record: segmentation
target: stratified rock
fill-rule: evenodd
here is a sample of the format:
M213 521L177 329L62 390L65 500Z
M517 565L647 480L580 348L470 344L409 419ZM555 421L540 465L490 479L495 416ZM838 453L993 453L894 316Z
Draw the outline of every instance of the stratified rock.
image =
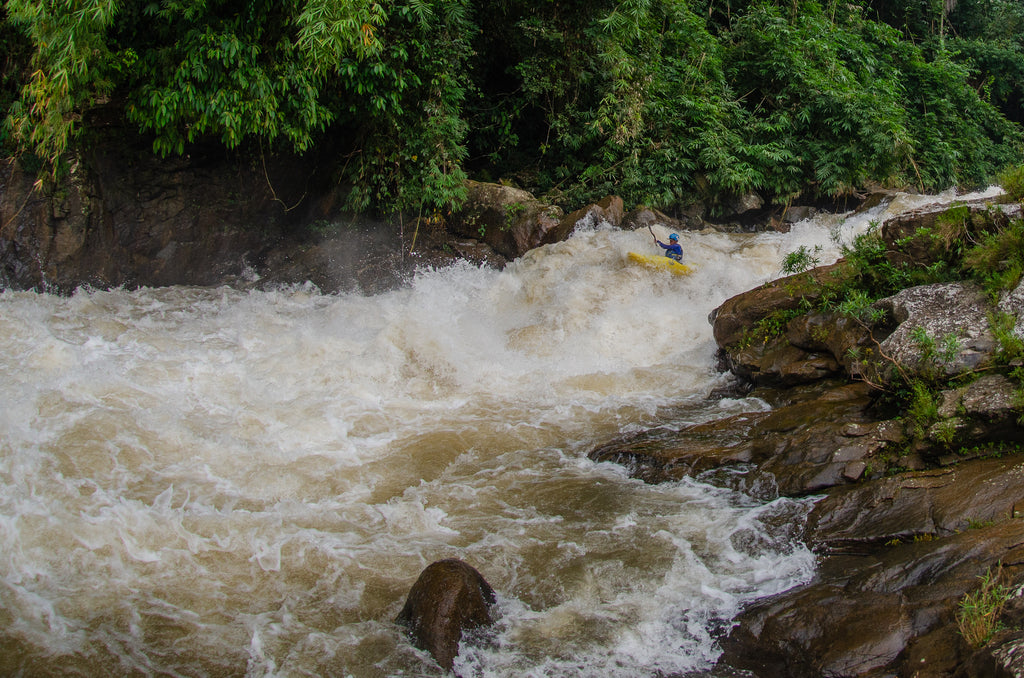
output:
M892 441L888 422L877 422L867 413L872 401L869 387L863 384L854 384L828 390L816 398L780 407L768 412L745 413L707 423L694 425L678 431L654 430L596 448L588 456L596 461L611 461L626 465L633 476L649 482L659 482L693 476L724 467L748 468L740 488L769 500L779 495L799 496L859 480L866 472L870 461Z
M739 377L759 386L790 386L809 383L843 374L843 368L830 353L808 351L792 344L782 335L764 343L754 342L741 348L735 348L726 352L727 363L731 372Z
M756 425L767 416L766 412L744 413L702 424L693 425L679 431L657 429L643 432L599 446L587 455L594 461L618 463L627 467L631 476L652 483L678 480L686 476L696 476L703 472L723 467L746 465L753 461L753 447L750 442Z
M457 655L463 632L493 624L489 608L496 600L494 591L476 569L457 559L445 559L431 564L422 573L411 589L405 604L395 622L405 626L415 646L429 652L443 669L450 670Z
M1019 481L1024 472L1024 458L1012 457L969 461L955 466L900 475L876 480L870 483L837 487L815 505L808 518L806 539L816 547L834 551L922 538L945 537L973 527L1016 518L1024 513L1024 484Z
M955 612L964 595L977 589L978 578L1001 563L1008 582L1019 582L1024 554L1024 520L1007 520L996 525L962 532L943 539L918 541L877 548L863 554L835 556L824 560L813 582L754 604L740 615L730 636L724 642L721 664L749 671L759 678L818 678L822 676L911 675L941 676L950 672L933 672L932 667L955 668L971 650L956 633Z
M750 474L759 487L771 480L780 496L800 496L820 492L831 487L858 481L867 473L868 467L891 442L888 422L877 422L869 413L872 400L871 388L864 384L853 384L830 390L816 400L775 409L759 423L753 444L758 465ZM882 470L881 462L876 462L875 474Z

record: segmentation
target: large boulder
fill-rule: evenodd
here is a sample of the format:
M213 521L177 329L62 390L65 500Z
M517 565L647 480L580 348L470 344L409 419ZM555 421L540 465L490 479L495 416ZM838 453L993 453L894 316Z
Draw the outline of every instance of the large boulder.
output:
M978 286L972 283L954 282L919 286L905 289L893 296L875 302L874 307L885 312L886 319L883 324L894 328L881 342L873 362L880 379L887 380L896 370L908 377L950 377L974 371L990 362L997 347L988 319L988 301Z
M792 319L786 326L785 339L791 345L809 352L827 353L844 368L847 374L856 374L856 366L857 356L862 355L874 345L874 339L868 327L863 323L845 314L834 312L811 312Z
M431 564L420 574L395 622L405 627L414 645L429 652L443 669L451 670L464 632L491 625L490 607L496 599L493 589L476 569L457 559L445 559Z
M508 259L514 259L543 243L550 232L558 230L563 222L563 212L559 207L543 203L527 191L501 184L470 181L466 181L467 197L462 207L452 214L448 222L448 230L459 236L475 238L488 244L497 252Z
M810 383L826 378L848 375L861 375L859 356L870 353L875 341L868 326L846 315L835 312L810 312L795 317L786 324L783 333L762 339L756 336L725 347L722 352L725 363L732 372L743 379L760 386L788 386Z
M952 206L935 205L908 212L889 219L882 224L879 233L887 249L887 259L894 265L928 266L947 254L946 250L952 237L960 233L963 228L969 228L974 232L984 232L1004 227L1010 220L1021 216L1022 206L1018 203L995 204L989 199L981 199Z
M823 293L823 284L838 282L842 275L842 262L837 263L772 281L752 290L736 295L726 301L709 314L709 321L712 325L715 340L720 347L729 347L741 341L754 325L774 313L792 311L804 304L816 301Z

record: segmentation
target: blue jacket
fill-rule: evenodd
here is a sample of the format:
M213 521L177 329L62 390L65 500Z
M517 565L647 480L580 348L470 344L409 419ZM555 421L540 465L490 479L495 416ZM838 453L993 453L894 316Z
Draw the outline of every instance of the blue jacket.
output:
M680 244L676 243L666 244L661 242L660 240L656 240L657 244L667 251L664 255L677 261L681 261L683 257L683 251Z

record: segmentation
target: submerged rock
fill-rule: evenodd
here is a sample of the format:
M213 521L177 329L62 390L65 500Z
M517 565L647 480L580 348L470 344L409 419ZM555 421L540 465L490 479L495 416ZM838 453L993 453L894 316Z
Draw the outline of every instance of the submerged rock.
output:
M490 607L496 600L493 589L476 569L457 559L445 559L431 564L420 574L395 622L405 627L415 646L429 652L443 669L451 670L464 631L491 625Z

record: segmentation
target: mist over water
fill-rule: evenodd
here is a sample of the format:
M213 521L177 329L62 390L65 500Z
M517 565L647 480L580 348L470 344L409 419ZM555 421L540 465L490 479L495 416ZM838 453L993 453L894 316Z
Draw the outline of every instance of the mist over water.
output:
M68 298L5 290L0 300L0 675L441 676L430 658L412 648L392 622L420 571L433 560L457 556L479 569L499 594L496 630L464 650L458 661L464 676L655 676L708 670L718 655L716 640L745 602L794 586L813 575L814 557L793 537L810 501L762 501L690 480L650 487L628 477L621 467L588 461L588 450L623 433L656 426L674 428L765 405L756 401L708 401L705 396L726 378L716 373L708 313L730 296L778 276L785 252L821 244L823 264L838 255L833 236L847 239L874 220L935 198L907 196L867 214L800 223L788 234L680 233L694 275L680 279L627 263L627 251L656 251L647 231L581 228L568 241L534 250L501 272L464 265L421 271L407 287L374 296L326 295L306 286L264 291L181 288L79 292Z

